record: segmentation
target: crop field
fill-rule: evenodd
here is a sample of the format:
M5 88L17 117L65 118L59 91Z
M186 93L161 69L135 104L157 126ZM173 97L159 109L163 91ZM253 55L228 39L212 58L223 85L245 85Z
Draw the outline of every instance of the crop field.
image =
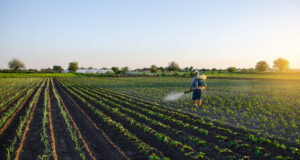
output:
M193 113L206 118L246 129L251 129L261 134L265 134L274 136L289 140L299 144L300 130L300 82L273 81L251 80L240 80L218 79L207 80L208 87L203 94L203 104L201 108L192 106L191 93L186 95L183 99L172 102L168 102L164 101L164 97L170 93L180 93L189 88L191 78L145 78L141 77L137 78L127 77L121 78L76 78L77 82L95 87L106 88L144 99L167 106L174 109Z
M244 80L207 80L208 88L204 93L203 104L200 108L192 105L190 94L185 95L183 99L172 102L165 102L163 97L172 92L182 92L189 87L190 79L178 78L75 78L59 77L61 78L12 78L0 79L0 159L55 159L147 159L151 160L186 159L300 159L299 127L300 123L300 86L299 82Z

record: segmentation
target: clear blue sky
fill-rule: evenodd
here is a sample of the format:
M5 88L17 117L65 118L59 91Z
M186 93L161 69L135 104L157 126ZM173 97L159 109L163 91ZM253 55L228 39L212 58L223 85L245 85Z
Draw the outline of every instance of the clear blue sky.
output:
M92 66L97 68L117 66L128 66L132 69L140 67L148 67L152 64L166 67L169 61L177 61L181 67L192 66L199 68L226 68L230 66L235 66L239 68L245 68L254 67L259 60L266 60L271 66L274 59L281 57L289 59L291 68L300 68L300 0L293 0L179 0L121 0L117 1L111 0L102 1L98 0L93 1L71 0L17 0L0 0L0 68L7 68L8 61L15 57L21 60L26 64L26 68L45 68L60 65L66 68L69 61L78 61L81 67L87 67Z

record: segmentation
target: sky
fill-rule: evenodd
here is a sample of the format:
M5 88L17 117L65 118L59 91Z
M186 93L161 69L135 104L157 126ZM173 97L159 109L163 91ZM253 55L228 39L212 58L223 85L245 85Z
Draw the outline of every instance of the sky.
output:
M152 64L166 67L171 60L177 62L181 67L194 66L194 68L213 68L224 69L231 66L239 68L254 68L258 61L265 60L272 66L275 59L282 57L290 61L290 68L300 68L300 0L294 0L117 0L90 0L86 1L78 0L0 0L0 69L8 68L8 62L13 58L17 58L24 62L27 68L34 68L38 69L51 67L57 65L67 68L69 62L77 61L80 67L90 67L99 68L116 66L120 67L127 66L131 69L148 67Z

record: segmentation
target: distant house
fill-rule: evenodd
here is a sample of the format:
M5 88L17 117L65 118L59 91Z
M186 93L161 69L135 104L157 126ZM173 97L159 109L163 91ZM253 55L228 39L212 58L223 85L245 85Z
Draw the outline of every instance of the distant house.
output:
M113 70L104 68L102 69L100 69L96 72L99 73L113 73Z
M67 70L63 70L62 73L69 73L69 72L68 68Z
M77 73L99 73L103 74L108 73L112 73L114 72L110 69L80 69L75 72Z
M77 73L97 73L97 70L95 69L80 69L75 72Z
M143 67L142 72L151 72L151 68L144 68Z

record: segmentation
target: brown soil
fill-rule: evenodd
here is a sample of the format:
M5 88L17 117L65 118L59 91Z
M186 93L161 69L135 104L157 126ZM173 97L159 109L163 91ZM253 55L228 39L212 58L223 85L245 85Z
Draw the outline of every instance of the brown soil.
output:
M104 109L96 103L92 101L91 101L87 98L85 98L87 101L96 107L117 122L121 123L122 125L135 135L140 139L146 143L156 148L162 152L163 152L164 155L173 159L179 158L180 159L186 159L186 157L183 153L176 149L167 145L168 144L162 143L157 141L156 137L145 132L138 128L136 128L131 125L124 120L124 118L119 117L116 115Z
M29 97L24 100L19 108L21 108L18 112L14 112L16 113L10 122L10 125L6 125L8 126L4 128L4 127L1 128L0 141L1 146L0 149L0 157L6 157L6 153L7 153L5 149L7 147L10 145L11 141L15 136L16 134L16 130L19 125L20 121L20 117L23 117L25 114L26 109L29 107L29 104L32 99L34 95L37 91L39 86L37 86L32 93L27 96Z
M43 127L42 128L43 116L44 99L45 99L44 95L44 91L46 87L46 85L45 85L39 94L39 96L35 105L32 111L33 115L32 119L27 132L27 136L22 145L23 146L22 151L19 157L23 160L30 160L37 159L39 155L43 153L44 146L41 140L41 135Z
M89 143L90 149L96 159L128 159L126 155L123 153L119 153L123 151L121 151L114 147L113 144L109 143L110 139L107 139L101 130L92 123L94 123L83 110L81 110L79 105L72 99L68 93L64 91L62 87L57 83L55 83L58 92L62 98L69 112L72 116L73 117L75 122L78 126L81 131L82 135Z
M60 110L58 106L58 103L56 99L52 90L52 85L50 85L50 91L49 89L51 104L51 111L53 126L53 131L55 139L55 145L56 143L55 149L56 147L56 153L59 158L59 159L70 160L75 160L80 159L79 154L75 149L75 145L71 138L69 133L64 119L60 112Z
M30 116L27 122L18 148L16 152L15 160L24 159L29 159L27 160L33 159L37 159L37 155L42 153L43 145L40 140L39 136L37 136L37 132L40 132L40 128L37 128L42 126L37 123L41 123L41 119L37 119L43 114L38 114L35 112L37 108L42 108L43 104L43 98L44 98L41 94L45 88L45 86L37 93L37 97L33 105L32 109L30 113ZM23 153L24 150L24 153L22 157L21 154ZM31 121L32 122L34 123L32 125Z
M69 94L74 101L80 106L80 110L83 111L84 115L88 115L89 119L101 130L103 130L105 134L104 137L108 136L111 141L118 146L119 146L122 151L131 159L147 159L144 154L140 153L137 149L135 145L130 141L128 141L126 137L122 135L117 131L110 127L105 125L99 117L92 111L82 102L73 95L70 92ZM99 135L99 131L97 128L98 132ZM115 150L117 149L112 149ZM123 158L126 159L128 158Z
M245 139L245 134L249 133L249 132L224 125L224 126L215 122L212 123L216 124L213 126L221 126L225 128L229 128L233 130L234 131L239 133L238 136L235 136L222 131L215 128L212 128L207 126L203 126L198 124L193 124L195 125L201 127L199 128L204 128L210 131L210 133L208 137L202 136L198 136L200 135L196 132L192 130L186 130L185 128L182 128L175 123L171 123L163 119L158 118L156 117L150 116L150 117L162 122L166 124L168 124L174 128L177 128L183 131L186 131L191 134L202 138L209 142L211 142L220 146L221 147L227 148L228 146L229 141L221 141L215 138L216 135L221 135L229 137L230 139L234 139L236 138L241 139L245 142L250 143L248 144L254 143L250 141ZM255 146L261 146L274 155L278 154L279 152L281 155L290 156L294 157L293 156L289 151L284 151L268 144L263 143L265 144L253 144L253 151L242 149L244 148L232 148L234 152L239 153L243 155L252 155L254 156ZM127 105L124 103L116 101L108 97L105 97L117 103L122 104L127 107L137 111L139 110L133 108L129 105ZM284 143L289 146L293 146L297 147L298 146L294 144L290 144L287 142ZM259 156L255 156L255 157L259 159L263 159L267 157ZM196 118L198 117L188 114L187 115L192 118ZM120 97L116 94L114 94L114 97L118 97L122 99L120 95ZM84 93L87 94L94 91L88 91ZM144 122L140 118L139 122ZM94 97L97 98L101 98L100 94L99 97ZM127 95L126 99L130 98ZM96 105L96 103L92 102L94 105ZM141 112L145 114L147 113L145 112ZM209 123L209 120L205 120L208 121ZM167 114L169 113L164 113ZM191 122L186 122L189 123Z
M38 85L34 90L29 93L18 107L15 111L5 123L4 126L3 125L1 129L0 127L0 136L2 136L2 135L5 131L5 130L11 126L11 122L12 124L15 120L15 117L19 117L19 114L23 114L22 113L25 109L24 110L24 105L28 102L27 100L34 95L34 94L38 89L40 85ZM14 105L13 103L12 105Z
M4 98L0 100L0 102L3 101L7 100L9 98L13 95L21 91L23 92L22 93L8 102L1 108L0 109L0 114L4 114L1 112L4 112L9 106L13 106L11 104L15 103L18 99L26 93L26 90L23 91L21 90L25 88L26 87L21 87L21 88L16 90L8 95ZM42 82L37 82L31 85L30 85L29 89L31 87L37 86Z
M72 90L77 93L87 101L117 122L121 124L133 134L141 140L157 149L156 152L160 155L165 155L173 159L187 159L185 155L176 148L157 140L155 136L129 124L125 117L121 117L93 101L86 97L87 95L97 99L106 98L108 102L103 101L105 105L116 108L116 104L121 105L132 110L145 115L149 118L159 121L173 128L171 131L142 118L138 115L127 111L128 110L118 109L123 113L139 122L147 125L159 132L167 135L174 139L190 146L197 151L202 151L209 157L213 159L228 159L230 154L239 157L242 155L250 155L254 159L275 158L276 155L288 156L297 159L296 155L292 154L289 149L284 150L279 148L275 148L273 145L265 143L259 144L245 138L245 134L255 134L252 132L232 127L205 119L206 122L211 122L213 126L190 121L190 119L199 119L200 117L192 114L179 112L175 110L161 111L159 109L151 108L147 105L152 105L161 106L147 101L143 101L127 95L120 94L110 91L105 91L105 95L99 94L103 91L99 89L86 90L79 85L72 86L82 91L82 94L70 88ZM48 105L49 115L49 124L48 128L49 140L54 153L52 159L76 160L80 158L79 154L75 149L75 144L72 140L52 89L52 85L54 85L59 95L59 98L63 107L66 112L72 126L76 131L84 150L87 159L106 159L110 160L131 159L147 159L149 158L139 151L135 145L117 130L109 126L90 109L85 102L83 102L74 95L61 85L60 81L53 79L53 84L49 83L49 100ZM25 160L38 159L38 156L42 154L44 147L41 141L45 85L39 94L35 104L32 109L29 120L27 121L23 136L17 141L16 148L16 158ZM19 124L21 115L23 116L39 86L22 102L22 103L4 127L0 128L0 160L7 155L5 149L16 134L16 129ZM180 118L175 116L174 118L209 131L209 135L202 135L197 131L182 126L158 116L150 114L136 106L144 108L170 116L174 116L169 111L182 114L187 118ZM228 146L230 140L238 139L251 146L248 148L237 148ZM185 138L192 135L208 142L206 146L200 146L193 142L187 142ZM272 154L269 158L262 155L256 156L253 150L256 146L260 146ZM230 148L234 153L220 153L213 148L216 145L222 148ZM236 135L229 133L217 128L217 127L228 128L239 134ZM279 141L285 144L288 148L292 146L299 147L299 145L293 144L287 142ZM227 136L229 140L221 140L215 137L218 135ZM10 102L12 106L16 102L18 98L17 97L14 102ZM174 131L180 132L180 134L174 133ZM273 141L277 139L269 138Z
M49 133L50 131L49 135L51 140L52 156L54 160L58 160L58 158L56 150L56 146L54 134L53 125L52 114L51 110L52 106L51 108L51 102L50 100L49 89L47 93L48 101L48 112L49 128Z
M5 112L9 106L13 106L11 104L15 103L18 99L19 100L20 97L23 96L26 91L23 91L22 93L13 99L9 101L9 102L4 105L6 106L3 106L0 110L0 114L4 114L2 113Z

